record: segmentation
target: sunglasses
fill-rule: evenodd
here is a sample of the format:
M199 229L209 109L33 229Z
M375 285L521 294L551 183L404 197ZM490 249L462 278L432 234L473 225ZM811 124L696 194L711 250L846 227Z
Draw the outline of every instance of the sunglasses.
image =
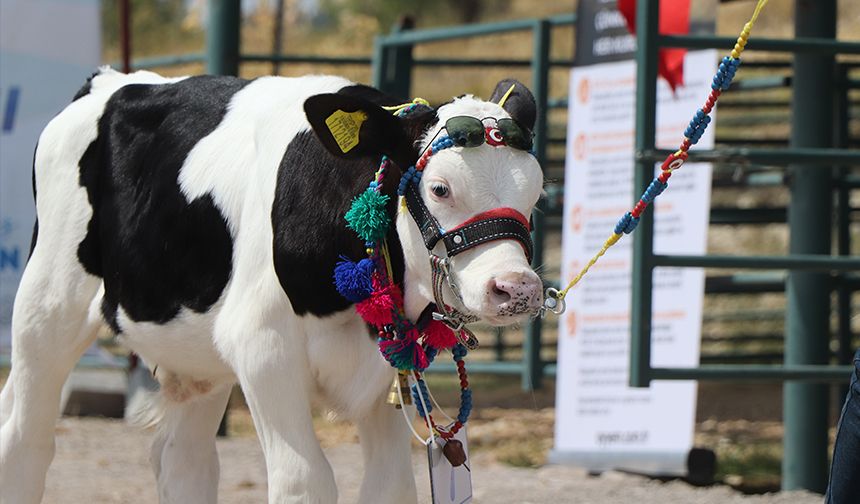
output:
M505 145L521 150L528 151L532 150L534 133L522 127L514 120L510 118L486 118L482 120L468 116L455 116L446 121L444 128L456 146L467 147L476 147L481 145L486 141L497 146L499 143L497 138L490 138L496 142L492 143L486 137L495 133L487 130L482 121L493 119L496 123L496 129L500 135Z

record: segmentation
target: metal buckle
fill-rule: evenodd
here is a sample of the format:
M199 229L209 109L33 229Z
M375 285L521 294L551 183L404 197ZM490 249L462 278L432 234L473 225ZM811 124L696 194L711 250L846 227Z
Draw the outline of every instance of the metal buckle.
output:
M449 315L442 313L437 312L433 312L432 315L433 320L440 321L450 328L454 331L460 331L465 326L465 322L454 318Z

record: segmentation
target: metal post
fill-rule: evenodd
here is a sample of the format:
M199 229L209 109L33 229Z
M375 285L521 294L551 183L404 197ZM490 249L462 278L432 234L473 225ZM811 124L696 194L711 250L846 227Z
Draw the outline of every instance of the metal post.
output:
M654 162L641 158L641 153L655 148L656 120L657 59L658 55L657 38L658 34L659 2L637 2L637 50L636 57L637 65L635 133L636 162L633 188L635 199L647 188L654 176ZM630 369L629 383L631 387L648 387L650 383L650 367L651 344L653 249L653 208L643 213L634 236L632 272Z
M207 73L215 75L238 75L239 65L240 31L241 15L240 0L209 0L209 24L206 42L207 46Z
M120 0L119 5L120 39L121 51L122 73L131 73L131 13L130 0Z
M273 29L273 41L272 52L273 56L280 56L283 42L284 10L285 5L285 0L276 0L276 4L275 23ZM280 72L280 61L274 60L272 63L272 74L277 76Z
M850 364L853 356L851 320L852 288L846 283L847 275L842 273L839 281L837 297L838 339L838 347L837 360L840 365ZM838 167L837 184L837 250L838 255L848 257L851 253L851 236L850 229L851 223L850 201L851 191L846 182L846 177L850 172L849 167ZM850 101L848 92L849 66L841 63L838 67L838 91L834 106L835 133L834 138L834 147L846 149L850 148L850 138L849 119ZM848 390L847 382L839 388L838 397L845 397Z
M784 384L784 453L782 467L782 488L786 490L805 489L822 493L826 490L829 401L829 390L826 385L789 381ZM788 275L786 291L787 299L785 365L827 364L829 360L829 331L831 282L828 274L799 271L793 271ZM790 147L830 147L832 141L833 109L834 59L832 55L796 53L793 65L792 127ZM791 183L791 203L788 216L790 232L789 254L831 254L832 173L797 163L789 167ZM836 1L795 0L795 37L835 38Z
M535 137L534 150L539 163L543 167L546 161L548 98L549 56L551 27L549 22L544 19L535 22L533 30L532 85L532 91L535 98L538 112L535 127ZM526 328L523 346L523 363L522 386L523 390L533 390L542 387L543 365L540 353L541 345L542 319L536 317ZM545 227L545 201L541 198L533 215L533 240L535 245L532 263L533 267L541 267L543 262Z
M373 65L373 74L376 87L386 93L405 101L410 99L411 87L411 75L413 64L413 45L397 45L386 47L383 41L378 38L376 44ZM409 16L402 18L391 33L399 33L412 29L415 21Z

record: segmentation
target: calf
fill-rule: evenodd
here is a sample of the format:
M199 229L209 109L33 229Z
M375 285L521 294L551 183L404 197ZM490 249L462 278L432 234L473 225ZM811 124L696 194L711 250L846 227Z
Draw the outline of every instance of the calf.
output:
M366 325L333 285L332 272L340 257L361 258L366 245L344 225L352 199L367 188L384 154L394 163L381 191L392 198L385 209L396 224L387 234L394 277L403 287L405 315L415 321L435 297L427 251L444 258L448 244L444 239L430 242L407 211L398 211L397 179L446 128L450 117L472 116L487 126L487 137L430 156L415 194L444 238L444 230L499 208L529 216L542 191L541 169L531 153L508 146L492 123L511 117L528 132L533 128L536 110L530 91L514 80L502 81L493 95L503 106L466 95L436 109L420 105L398 118L381 107L397 103L374 89L331 76L241 78L205 76L167 79L145 71L127 75L104 69L97 73L41 134L34 161L37 219L32 252L16 297L13 316L13 367L0 401L0 503L39 503L54 450L54 427L62 384L81 354L105 324L150 365L161 385L157 432L151 454L161 503L216 502L219 469L214 438L232 386L238 381L247 399L265 456L270 502L336 502L334 475L312 430L311 401L314 397L357 425L366 469L359 500L368 503L416 502L407 425L384 399L394 371L380 355ZM541 303L541 282L530 266L521 243L497 232L450 260L450 282L440 294L452 309L496 325L508 325L535 313ZM354 146L344 149L323 126L334 109L361 114Z

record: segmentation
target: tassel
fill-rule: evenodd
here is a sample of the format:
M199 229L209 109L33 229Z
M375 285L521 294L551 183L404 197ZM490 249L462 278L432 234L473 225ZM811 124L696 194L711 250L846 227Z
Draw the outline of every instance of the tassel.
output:
M429 364L425 351L417 341L418 336L417 331L411 330L406 335L402 335L400 339L392 340L380 340L378 344L381 352L386 360L394 367L400 370L412 370L423 371Z
M341 295L348 300L354 303L359 303L370 297L373 291L372 276L375 270L376 263L371 259L366 258L357 262L353 262L342 256L343 260L337 263L334 270L334 281L336 288Z
M390 219L386 212L386 204L389 199L387 195L376 192L373 188L369 188L353 200L351 208L345 215L348 227L356 232L362 240L372 242L379 242L386 236L390 223Z
M402 295L399 288L393 284L389 284L382 287L376 286L370 297L356 304L356 310L365 321L377 327L381 327L385 325L392 324L394 319L394 313L403 302Z
M458 342L454 333L450 328L440 321L433 320L428 323L426 328L422 332L424 336L424 343L433 348L438 349L444 349L452 347Z

